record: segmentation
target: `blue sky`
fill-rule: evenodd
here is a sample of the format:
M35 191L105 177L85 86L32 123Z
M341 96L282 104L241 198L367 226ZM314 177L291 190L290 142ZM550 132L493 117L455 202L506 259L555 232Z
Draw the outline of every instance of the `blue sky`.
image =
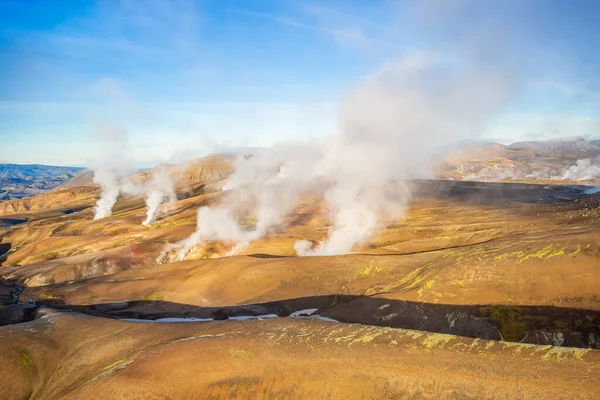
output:
M463 8L446 31L439 35L440 19L467 0L427 1L282 1L44 0L0 0L0 162L84 165L97 149L94 133L102 124L119 124L127 130L138 162L149 163L190 158L230 146L265 146L280 141L325 137L336 133L338 101L348 89L381 64L408 52L440 46L440 40L452 43L455 35L468 33L471 25L485 25L490 15L506 27L507 42L514 46L528 73L518 95L495 118L481 138L505 142L582 135L600 137L600 53L596 50L600 39L600 1L541 0L478 2L486 7ZM415 23L414 15L425 16L426 25Z

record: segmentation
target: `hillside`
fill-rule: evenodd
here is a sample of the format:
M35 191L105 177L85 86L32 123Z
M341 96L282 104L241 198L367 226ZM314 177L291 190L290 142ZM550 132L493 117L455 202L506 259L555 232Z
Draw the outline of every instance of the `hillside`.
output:
M165 165L176 185L177 200L161 211L152 226L145 226L146 206L143 196L120 196L110 216L95 221L92 209L101 191L94 185L59 188L31 198L0 202L0 374L13 377L0 391L0 398L91 398L126 391L140 398L164 397L183 398L193 392L217 398L283 397L292 392L306 397L373 398L385 397L438 398L538 398L539 393L558 398L597 398L600 351L600 301L597 290L600 280L600 194L586 195L587 186L536 184L426 180L408 182L413 197L404 216L390 221L343 256L296 257L295 244L300 238L317 244L327 236L333 222L324 198L308 192L279 225L232 256L233 243L212 240L196 243L180 261L170 246L187 238L196 230L199 207L222 205L236 189L220 190L235 165L232 157L213 156L180 166ZM587 152L569 150L512 149L495 143L453 153L446 161L456 171L459 165L480 163L488 168L533 169L531 160L547 165L567 165ZM131 177L140 183L152 180L153 169ZM246 230L256 224L253 214L239 221Z
M93 183L93 172L87 169L79 172L72 178L60 186L62 188L76 187L92 185Z
M74 313L58 313L50 310L40 313L41 318L21 325L23 329L0 329L0 371L11 376L0 388L1 398L72 399L114 398L145 399L287 399L291 398L314 399L404 399L511 399L567 398L595 399L598 393L596 377L600 374L600 355L597 351L507 343L423 332L304 319L270 318L261 320L171 323L142 323L95 317Z
M442 179L488 181L512 181L538 183L565 183L571 181L582 182L572 178L558 179L569 168L577 165L577 161L588 159L594 164L600 165L600 140L590 141L577 139L545 142L519 142L506 146L496 143L479 143L465 144L459 149L451 152L442 158L435 167L435 177ZM95 187L92 171L74 167L62 167L35 165L0 164L0 201L21 199L42 194L55 189L89 186ZM211 155L181 164L165 164L171 178L175 186L191 190L199 182L221 180L226 178L235 170L235 155ZM153 169L132 175L131 180L135 182L148 182L151 178ZM588 179L587 184L595 184Z
M329 216L321 198L307 199L287 217L284 224L233 257L227 257L229 243L202 243L181 262L156 263L166 245L188 237L195 229L197 207L221 202L222 193L193 193L175 203L152 227L141 225L146 209L141 198L121 198L111 217L95 221L89 208L92 192L73 198L64 189L31 199L37 206L1 217L19 223L0 231L1 297L7 306L0 307L0 373L13 376L0 393L1 398L22 398L22 392L37 398L89 398L126 390L145 398L160 394L177 398L200 392L216 397L244 398L251 394L273 397L293 392L321 398L324 391L340 397L418 397L425 391L435 398L452 395L491 398L535 398L540 391L558 397L597 398L600 351L600 302L596 293L600 278L600 195L586 196L580 187L441 181L413 181L413 201L404 219L392 222L348 255L328 257L293 257L297 237L318 241L328 234ZM65 212L66 205L82 208L80 212Z
M166 168L169 172L169 176L176 186L191 185L201 182L220 180L227 178L234 170L234 165L235 157L226 155L211 155L180 164L161 164L147 171L136 174L131 177L131 180L135 182L147 182L151 180L152 174L157 168L162 167Z
M517 142L510 145L509 148L516 149L523 148L527 148L541 150L561 150L582 151L600 154L600 140L592 140L588 141L582 138L574 138L572 139L559 139L542 141Z
M438 164L435 169L437 178L455 180L520 182L535 183L581 183L595 185L600 181L600 147L582 139L540 142L524 142L516 143L506 146L496 143L471 146L454 151L445 156Z
M34 165L0 164L0 200L18 199L32 196L46 192L60 186L74 177L82 171L82 168L74 167L67 167L40 165Z

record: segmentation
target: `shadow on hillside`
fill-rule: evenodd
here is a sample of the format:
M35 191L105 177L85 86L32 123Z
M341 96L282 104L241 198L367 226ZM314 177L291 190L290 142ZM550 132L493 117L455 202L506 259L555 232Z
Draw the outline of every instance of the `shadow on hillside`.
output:
M246 256L254 258L262 258L266 259L271 258L286 258L291 256L279 255L275 255L263 253L256 253L254 254L247 254Z
M410 329L478 338L547 345L600 348L600 311L543 306L474 305L470 306L423 303L359 296L337 295L324 295L245 305L216 307L202 307L159 300L144 300L88 305L69 305L57 300L44 300L37 303L48 307L79 312L104 317L152 320L164 318L189 318L223 320L242 317L256 317L274 314L280 317L288 317L299 310L316 309L313 314L340 322Z
M64 215L70 215L79 213L88 209L90 209L94 206L89 205L85 205L83 206L73 207L71 208L60 210L61 214Z
M6 259L12 247L12 243L0 243L0 267L2 267L4 262Z
M550 203L570 200L584 196L585 190L590 188L586 186L564 185L548 185L513 183L459 181L432 180L414 180L413 185L413 197L418 198L437 198L477 204L485 204L538 203Z
M21 225L29 221L27 220L29 219L17 218L0 218L0 228L6 229L11 228L15 226Z

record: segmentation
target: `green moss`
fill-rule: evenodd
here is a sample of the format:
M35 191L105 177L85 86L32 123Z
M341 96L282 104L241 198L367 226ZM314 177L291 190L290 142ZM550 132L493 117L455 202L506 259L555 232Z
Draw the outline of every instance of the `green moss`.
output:
M59 258L59 254L57 252L53 251L46 251L42 253L34 256L31 258L35 261L42 261L53 260L57 258Z
M545 316L537 315L526 315L525 314L524 319L531 320L539 321L542 323L546 323L549 321L549 317Z
M525 335L527 324L523 319L522 312L527 310L514 307L497 305L496 306L486 307L482 307L480 310L482 313L490 318L495 322L499 324L503 339L508 341L519 342Z
M380 267L369 264L369 265L362 270L359 275L361 277L367 277L375 273L381 272L382 270Z
M20 352L20 361L21 365L25 371L29 372L33 372L32 371L35 366L35 365L32 358L30 354L26 349L22 349Z
M105 372L112 372L116 370L124 368L127 365L132 362L132 359L120 359L104 367L102 371Z
M338 296L336 295L334 295L332 302L330 306L331 307L335 306L338 302Z
M142 300L148 302L163 300L164 298L164 296L162 292L158 292L157 291L153 292L150 292L144 296Z
M248 357L252 355L252 353L250 350L246 350L241 348L235 347L229 349L229 352L232 357Z
M424 340L421 342L425 347L428 351L435 347L442 346L448 342L453 337L447 334L433 333L428 333Z
M114 372L124 368L135 360L136 355L133 355L127 358L120 359L112 363L107 365L96 375L84 384L94 381L103 377L109 375Z

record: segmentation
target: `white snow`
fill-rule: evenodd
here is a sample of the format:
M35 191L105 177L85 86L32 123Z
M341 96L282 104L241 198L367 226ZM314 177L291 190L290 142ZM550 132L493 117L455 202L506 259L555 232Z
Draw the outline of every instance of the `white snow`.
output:
M160 318L155 320L149 319L119 318L118 319L122 321L135 322L160 322L165 323L188 322L214 322L214 318ZM288 317L299 319L307 319L331 322L340 322L336 320L318 315L311 315L319 309L305 309L303 310L295 311ZM259 319L259 320L280 317L276 314L264 314L266 315L250 316L232 316L228 317L229 320L242 321L246 320Z
M265 314L267 315L253 316L232 316L227 318L230 320L242 320L259 319L272 318L276 318L279 316L276 314Z
M319 309L313 308L315 309L309 309L299 310L294 312L289 315L290 317L295 318L293 317L307 316L311 315Z
M200 318L160 318L155 320L147 319L120 318L118 319L122 321L135 322L161 322L165 323L176 322L212 322L215 320L211 318L204 318L206 319Z

